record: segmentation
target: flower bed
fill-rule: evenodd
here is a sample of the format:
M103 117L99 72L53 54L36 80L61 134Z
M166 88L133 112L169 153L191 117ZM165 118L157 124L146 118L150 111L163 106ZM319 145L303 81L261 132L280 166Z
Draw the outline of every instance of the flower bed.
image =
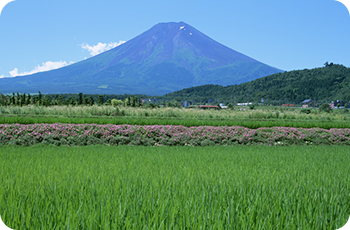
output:
M0 124L0 145L20 145L27 146L39 143L59 145L92 145L96 144L111 145L153 145L182 146L186 145L193 146L224 145L249 145L253 144L274 145L303 145L307 144L322 145L350 145L350 129L332 129L328 130L319 128L312 128L308 129L302 128L278 127L251 129L238 126L222 126L218 127L210 126L188 127L177 125L113 125L109 124L105 125L87 124L32 124L28 125L16 124Z

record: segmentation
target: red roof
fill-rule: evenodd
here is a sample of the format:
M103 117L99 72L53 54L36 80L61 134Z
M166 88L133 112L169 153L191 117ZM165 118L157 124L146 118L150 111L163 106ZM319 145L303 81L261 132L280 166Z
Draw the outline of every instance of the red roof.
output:
M220 108L218 106L214 105L199 105L199 108Z

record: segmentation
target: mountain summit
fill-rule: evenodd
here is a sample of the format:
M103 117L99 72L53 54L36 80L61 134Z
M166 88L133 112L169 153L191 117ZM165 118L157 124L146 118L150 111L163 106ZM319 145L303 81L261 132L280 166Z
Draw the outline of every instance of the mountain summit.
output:
M26 76L4 79L0 79L0 93L22 92L33 93L40 91L44 93L75 93L79 92L88 93L119 94L136 94L160 95L189 87L207 84L232 85L250 81L262 77L279 72L280 70L269 66L231 49L215 41L191 26L183 22L175 23L159 23L147 31L125 43L117 47L86 60L58 69Z

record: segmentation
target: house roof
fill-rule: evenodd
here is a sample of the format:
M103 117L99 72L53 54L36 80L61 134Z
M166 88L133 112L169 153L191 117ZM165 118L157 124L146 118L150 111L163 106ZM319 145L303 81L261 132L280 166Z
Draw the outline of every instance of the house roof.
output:
M200 108L220 108L218 106L214 105L199 105Z
M312 101L312 99L307 99L302 102L303 103L307 103Z

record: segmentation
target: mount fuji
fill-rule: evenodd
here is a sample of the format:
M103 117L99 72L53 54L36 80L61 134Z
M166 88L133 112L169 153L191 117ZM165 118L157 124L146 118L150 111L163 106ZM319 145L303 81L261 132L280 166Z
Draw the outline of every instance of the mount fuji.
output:
M5 93L19 92L26 93L36 93L40 91L44 93L76 93L80 92L94 94L134 94L161 95L185 88L207 84L232 85L246 82L283 71L265 64L225 46L217 42L184 22L171 23L160 23L145 32L121 45L93 57L62 68L30 75L0 79L0 92Z

